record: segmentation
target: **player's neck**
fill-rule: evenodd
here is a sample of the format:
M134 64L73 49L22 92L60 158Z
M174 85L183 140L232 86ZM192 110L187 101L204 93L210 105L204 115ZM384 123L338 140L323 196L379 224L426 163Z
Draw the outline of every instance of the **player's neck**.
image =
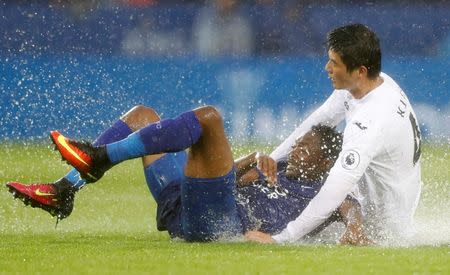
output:
M379 76L374 79L366 79L363 81L353 89L350 90L350 92L355 99L360 99L362 98L378 87L383 83L383 79Z

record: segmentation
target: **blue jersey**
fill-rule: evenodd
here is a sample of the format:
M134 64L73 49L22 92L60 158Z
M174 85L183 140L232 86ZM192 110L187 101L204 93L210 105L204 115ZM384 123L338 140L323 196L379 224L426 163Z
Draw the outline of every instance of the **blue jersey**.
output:
M276 187L268 187L266 182L262 178L248 186L237 188L236 201L239 213L241 217L244 232L250 230L259 230L271 234L276 234L282 231L290 221L295 220L319 191L324 182L315 182L294 180L286 178L285 170L286 162L278 162L278 181Z
M234 198L234 202L237 210L235 213L241 221L243 233L249 230L259 230L270 234L274 234L278 233L286 227L288 223L298 217L312 199L319 191L323 182L304 182L296 180L291 180L286 177L285 172L286 163L280 162L278 165L278 182L277 187L269 188L263 178L246 187L238 187L234 191L228 190ZM157 224L158 230L167 230L172 237L177 237L184 238L182 213L183 205L181 195L181 186L186 183L186 179L180 170L178 177L167 177L167 171L163 170L159 171L155 171L158 179L175 178L166 184L156 199L157 203ZM209 199L205 201L196 203L203 203L207 206L212 208L216 205ZM170 164L170 159L162 158L163 166Z

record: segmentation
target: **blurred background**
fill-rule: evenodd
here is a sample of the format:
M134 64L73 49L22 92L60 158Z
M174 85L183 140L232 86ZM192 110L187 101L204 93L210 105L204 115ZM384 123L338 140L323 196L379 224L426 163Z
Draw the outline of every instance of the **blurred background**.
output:
M331 93L332 87L323 69L327 59L324 43L327 33L334 28L349 23L364 23L377 32L381 40L383 56L383 71L392 76L405 90L416 110L422 131L427 139L450 143L450 1L394 0L390 1L298 0L214 0L207 1L169 0L42 0L0 1L0 140L40 140L46 137L49 130L58 129L70 136L93 138L128 109L137 104L143 104L156 108L165 118L204 104L214 104L224 113L227 130L233 140L249 139L277 144L289 134L297 124Z

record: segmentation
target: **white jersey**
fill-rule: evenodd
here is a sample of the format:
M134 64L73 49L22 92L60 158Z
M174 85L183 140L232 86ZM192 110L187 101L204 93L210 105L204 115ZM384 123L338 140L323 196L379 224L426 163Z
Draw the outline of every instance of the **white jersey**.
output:
M406 96L398 85L387 75L381 72L382 84L360 99L356 99L346 90L335 90L325 103L320 107L299 126L290 137L270 155L277 160L285 158L294 142L314 125L321 123L333 126L345 118L346 123L342 150L321 190L299 217L288 224L286 229L273 238L279 242L296 241L324 222L342 202L349 193L357 194L361 204L368 233L374 238L407 237L413 233L413 217L421 191L420 148L420 132L415 114Z

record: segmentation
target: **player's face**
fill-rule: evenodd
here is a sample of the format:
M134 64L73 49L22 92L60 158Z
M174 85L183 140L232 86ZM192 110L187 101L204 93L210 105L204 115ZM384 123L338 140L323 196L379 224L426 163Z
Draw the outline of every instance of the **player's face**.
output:
M309 180L319 180L323 173L323 157L322 152L320 148L320 142L319 135L311 131L306 134L300 139L296 142L288 156L288 164L286 169L286 173L287 177L292 178L304 179Z
M328 50L328 55L329 59L325 67L326 72L327 71L328 75L332 82L334 89L343 89L351 91L357 87L359 78L358 77L358 70L356 69L349 73L346 66L343 62L339 54L332 50Z

